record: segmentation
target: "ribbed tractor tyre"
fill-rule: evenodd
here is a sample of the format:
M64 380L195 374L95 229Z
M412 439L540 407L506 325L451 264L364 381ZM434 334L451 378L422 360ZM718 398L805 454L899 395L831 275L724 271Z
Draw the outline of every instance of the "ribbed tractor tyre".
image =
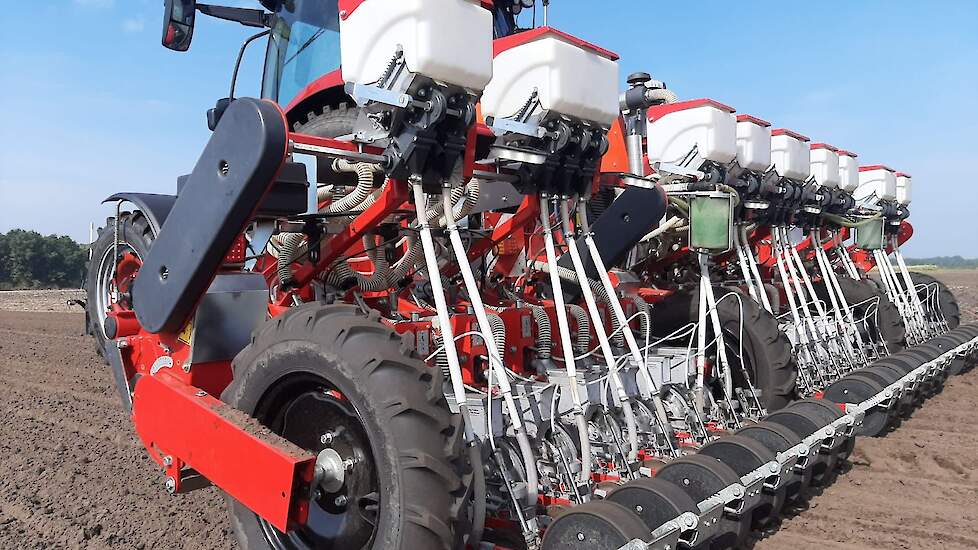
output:
M323 137L340 137L352 133L359 114L359 109L349 107L345 103L335 107L326 106L321 111L310 111L307 115L307 122L295 122L292 127L296 132Z
M306 548L421 550L447 550L464 547L469 530L470 468L464 457L460 416L451 414L443 392L443 374L415 357L407 342L380 321L376 313L365 314L354 306L309 304L295 308L267 322L233 361L234 379L221 396L226 403L250 415L276 433L315 455L329 447L354 462L341 489L328 493L323 487L310 503L309 523L298 529L283 534L232 498L228 499L234 534L243 548L301 549Z
M896 353L906 347L906 329L901 315L896 305L891 302L876 281L868 279L855 280L845 276L838 276L838 283L849 307L853 309L853 316L861 330L865 327L858 321L865 317L872 304L867 303L859 306L855 305L879 298L878 308L876 314L867 318L868 329L875 339L875 333L878 332L890 353ZM818 281L815 285L816 296L823 300L828 300L824 283Z
M787 336L779 330L777 319L765 310L749 296L739 290L715 287L714 291L718 304L717 309L728 350L739 351L740 333L743 326L743 347L753 384L761 391L761 403L771 412L781 409L796 398L796 386L797 368ZM691 322L697 322L699 299L698 292L675 292L652 308L652 329L658 337L665 336ZM735 296L721 299L731 293Z
M122 212L119 217L118 241L119 245L117 250L115 244L115 217L108 218L104 227L99 229L97 238L91 248L91 257L86 268L85 288L86 292L86 332L93 337L96 351L101 357L105 357L106 340L104 326L108 303L107 277L111 277L115 274L119 258L114 257L116 249L120 257L128 252L133 254L142 262L147 256L155 237L148 220L141 211ZM131 297L123 296L123 303L131 309Z
M939 308L939 314L943 316L951 330L957 328L960 324L961 319L960 308L957 299L945 283L930 275L924 273L914 272L910 272L910 276L915 286L926 285L929 289L932 285L936 285L937 291L936 301ZM918 293L922 302L926 303L929 293L925 289L921 289Z

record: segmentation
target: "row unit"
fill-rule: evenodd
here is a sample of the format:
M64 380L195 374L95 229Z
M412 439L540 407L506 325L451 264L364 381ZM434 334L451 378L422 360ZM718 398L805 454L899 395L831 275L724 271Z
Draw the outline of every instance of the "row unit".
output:
M808 137L784 128L773 129L767 121L745 114L736 115L733 108L709 99L698 99L652 107L648 112L649 123L647 149L650 163L678 163L689 157L694 147L698 158L723 164L736 160L741 167L760 172L773 168L780 176L800 181L814 180L816 184L829 188L838 188L851 193L858 201L873 197L906 205L911 202L911 176L882 165L858 166L855 154L824 143L811 143Z

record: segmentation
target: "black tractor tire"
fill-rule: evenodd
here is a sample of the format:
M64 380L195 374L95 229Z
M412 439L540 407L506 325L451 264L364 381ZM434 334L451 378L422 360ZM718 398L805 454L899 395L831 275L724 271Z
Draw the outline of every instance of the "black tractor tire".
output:
M935 284L938 288L937 303L941 313L946 321L950 330L957 328L960 324L961 320L960 307L956 298L945 283L930 275L924 273L914 272L910 272L911 279L916 286L923 285L929 286ZM928 297L928 292L920 291L921 302L925 304Z
M725 339L734 350L738 350L742 318L744 339L743 344L744 353L749 360L751 381L761 391L762 397L761 401L769 413L781 409L796 398L797 367L792 356L791 347L786 335L780 331L775 317L765 310L749 296L738 290L719 287L713 287L718 304L718 311ZM656 336L663 337L691 322L697 322L699 299L698 292L682 292L674 293L652 308L652 330ZM720 299L731 293L739 295L740 301L733 297ZM743 303L743 315L740 307Z
M360 111L357 107L349 107L345 102L335 107L327 106L320 111L312 111L307 114L307 121L303 123L296 122L293 126L295 131L312 136L327 138L336 138L353 134ZM356 185L356 175L352 173L335 171L331 160L319 159L317 163L317 179L320 184L347 185ZM378 180L379 184L383 180Z
M376 313L365 314L354 306L309 304L295 308L267 322L233 361L234 379L221 396L225 402L265 423L274 432L284 431L276 423L295 401L287 402L282 411L271 410L291 385L300 384L302 392L320 391L314 379L339 392L356 411L371 453L380 498L375 526L366 548L400 550L447 550L463 547L470 527L468 516L471 473L464 451L460 416L451 414L443 392L443 375L439 369L431 368L415 356L408 343L380 321ZM234 533L244 549L311 547L301 530L281 534L233 498L228 498ZM324 447L321 443L300 445L316 454Z
M865 317L869 304L853 308L854 305L873 298L879 297L879 303L876 316L872 316L867 319L869 333L862 331L864 338L878 331L891 354L896 353L906 348L906 329L898 308L888 298L885 293L876 282L870 279L855 280L845 276L838 276L838 282L849 306L853 311L853 316L860 328L864 326L858 320ZM830 305L824 282L816 282L815 287L817 297Z
M344 103L334 108L326 105L321 112L314 111L309 112L305 123L296 123L292 126L296 132L321 137L339 137L353 133L355 123L359 115L359 108L350 108Z
M108 297L99 295L107 291L104 287L105 270L110 269L114 274L119 258L113 258L115 239L115 217L110 217L103 228L99 229L98 236L91 249L91 256L86 268L85 288L86 292L86 332L92 336L97 353L104 359L107 340L105 336L103 324L107 312L99 310L107 303ZM126 252L132 252L142 260L146 259L155 237L150 224L142 212L135 210L131 212L124 212L120 214L118 251L120 255Z

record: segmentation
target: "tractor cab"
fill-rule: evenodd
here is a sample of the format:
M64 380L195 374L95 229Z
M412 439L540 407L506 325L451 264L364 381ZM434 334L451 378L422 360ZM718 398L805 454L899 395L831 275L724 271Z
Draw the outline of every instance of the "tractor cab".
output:
M338 0L292 0L288 2L265 0L262 5L272 8L274 15L267 46L262 87L262 98L273 100L283 106L291 106L298 99L342 82L339 73L341 63L340 48L340 21Z
M355 15L372 10L369 3L338 0L259 0L265 10L197 4L194 0L168 0L162 42L165 47L178 51L188 50L193 36L195 12L266 30L247 40L245 47L258 38L268 36L261 89L261 98L275 101L288 113L291 123L310 111L351 101L344 88L344 73L340 70L345 61L348 65L351 55L343 56L344 48L363 53L365 45L369 54L378 49L363 34L353 29L346 40L341 40L341 26L356 27L357 19L375 19ZM464 3L491 11L493 36L499 38L520 32L515 19L526 3L516 4L471 0ZM399 2L387 18L392 21L424 23L418 19L443 19L445 14L431 14L431 7L420 1ZM427 48L426 52L451 56L468 48L445 48L443 33L438 48ZM214 127L230 100L223 98L209 115L209 126ZM397 29L388 29L384 36L397 36ZM366 61L371 67L377 64L374 58ZM450 2L441 11L458 5ZM456 28L461 40L463 28ZM367 28L380 28L370 23ZM436 64L444 60L433 59Z

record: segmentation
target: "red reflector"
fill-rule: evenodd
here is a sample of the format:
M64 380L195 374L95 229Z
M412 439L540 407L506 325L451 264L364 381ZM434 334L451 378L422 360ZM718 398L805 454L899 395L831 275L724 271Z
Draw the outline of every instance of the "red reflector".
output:
M235 240L224 259L224 264L240 264L245 263L247 256L247 244L244 235L240 234Z

